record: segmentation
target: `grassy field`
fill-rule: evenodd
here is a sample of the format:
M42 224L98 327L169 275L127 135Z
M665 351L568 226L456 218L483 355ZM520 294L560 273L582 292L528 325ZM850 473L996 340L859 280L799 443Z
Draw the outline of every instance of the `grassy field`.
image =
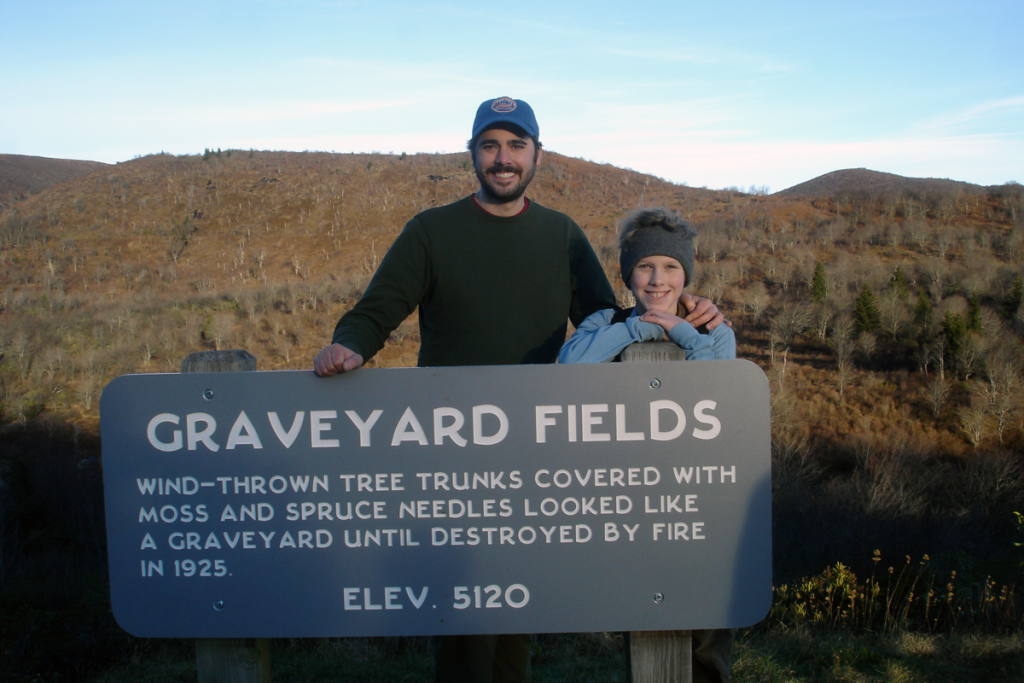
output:
M809 628L742 631L737 642L732 677L736 683L872 683L876 682L985 683L1007 683L1024 681L1024 636L1019 632L1007 634L954 633L931 634L908 631L890 634L841 632L823 633ZM433 680L430 640L418 639L381 639L274 641L272 658L273 678L278 683L428 683ZM621 638L611 634L538 635L534 661L535 683L608 683L625 681L625 656ZM168 641L143 647L130 661L112 668L92 680L98 683L185 683L197 680L193 644L186 641Z
M770 617L738 639L734 669L736 681L1023 681L1021 609L1014 585L1021 577L1018 512L1024 505L1024 188L866 186L857 191L820 187L817 196L770 196L678 186L635 172L549 154L531 189L531 199L572 216L586 232L613 285L619 287L615 223L635 206L663 204L697 223L700 269L691 290L714 299L735 323L740 357L754 361L768 374L772 391L772 513L776 604ZM247 152L199 156L151 155L70 181L0 209L0 544L0 682L195 681L194 644L181 641L143 641L124 634L110 615L98 421L100 391L113 378L132 373L176 372L183 357L197 350L245 348L258 357L261 370L306 369L339 317L353 306L400 227L416 212L466 196L477 187L466 155L353 155ZM274 641L273 668L276 681L417 681L432 679L429 639ZM621 639L607 634L539 635L535 660L537 681L625 680ZM415 365L419 339L415 315L393 332L371 367Z
M732 679L738 683L868 682L1007 683L1024 680L1024 626L1020 601L1014 585L998 585L987 578L978 584L952 574L940 577L931 572L928 561L909 558L892 567L876 554L871 575L860 578L841 563L820 574L777 587L770 614L758 625L737 632ZM272 673L277 683L306 682L339 683L412 683L433 681L431 638L308 639L272 640ZM534 678L539 683L594 683L626 680L625 650L621 633L538 634L534 651ZM121 654L107 666L73 678L106 683L183 683L197 680L193 641L130 638L112 624L97 624L100 633L110 629L113 637L101 645ZM4 680L21 683L67 680L68 675L27 672Z

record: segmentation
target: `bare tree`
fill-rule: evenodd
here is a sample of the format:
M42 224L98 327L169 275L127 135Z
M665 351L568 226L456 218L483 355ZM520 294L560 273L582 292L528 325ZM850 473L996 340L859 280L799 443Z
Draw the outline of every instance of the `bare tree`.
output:
M1018 344L1003 344L991 352L987 365L987 382L981 385L980 393L983 397L990 413L995 420L997 433L1001 445L1004 441L1004 432L1021 406L1021 372L1022 368L1021 351Z
M949 395L951 387L950 382L941 375L935 375L926 387L926 394L932 407L932 412L934 417L938 417Z
M972 400L971 404L961 409L959 413L960 423L968 442L976 449L983 438L988 417L985 407L976 400Z
M881 308L883 323L893 340L897 339L900 333L909 321L910 318L908 309L906 304L901 297L897 287L890 287L882 301Z
M10 346L12 354L15 360L21 380L25 380L31 368L33 359L36 353L35 345L33 341L25 331L19 329L13 336Z
M89 371L83 372L78 384L78 394L86 410L91 410L98 393L100 384L99 380L95 373Z
M852 382L854 376L852 369L847 365L843 365L838 368L836 376L837 390L841 403L844 400L846 391Z
M922 254L926 252L927 240L928 236L927 231L927 224L922 221L908 221L907 228L910 239L917 247Z
M928 376L928 367L932 364L935 359L935 352L932 344L920 344L915 350L913 354L915 362L917 362L920 371Z
M939 258L944 260L955 240L955 236L952 230L947 227L942 227L935 230L932 236L932 244Z
M787 350L796 337L800 335L809 327L811 320L811 315L806 307L798 303L786 303L773 315L770 325L772 333L776 334L783 342Z
M141 337L139 341L139 348L140 358L144 366L149 366L154 355L157 344L151 330L147 330Z
M290 362L290 356L292 348L294 344L290 336L286 334L277 334L274 336L272 344L274 349L285 362Z
M875 335L868 332L863 332L858 339L858 344L866 359L870 359L874 354L877 347L877 339Z
M814 310L812 316L811 326L814 331L815 335L820 342L824 342L827 337L832 321L835 317L836 313L834 309L827 304L820 304Z
M926 276L930 283L933 298L942 298L944 289L944 283L949 271L948 263L941 259L929 258L922 264Z
M968 334L956 350L953 360L957 369L961 374L965 380L969 380L971 376L978 372L982 367L984 360L982 350L979 344L974 340L974 335Z
M995 420L1000 445L1004 444L1004 433L1007 428L1020 407L1020 400L1018 394L1014 394L1000 393L988 410Z
M745 290L743 303L746 310L752 317L755 323L759 322L770 301L766 288L760 280L754 282Z
M945 373L947 344L944 335L938 335L933 343L934 355L934 359L937 365L939 372L939 377L945 380Z
M218 312L213 315L207 329L210 339L214 342L215 350L221 350L230 344L234 333L235 325L234 314L226 312Z

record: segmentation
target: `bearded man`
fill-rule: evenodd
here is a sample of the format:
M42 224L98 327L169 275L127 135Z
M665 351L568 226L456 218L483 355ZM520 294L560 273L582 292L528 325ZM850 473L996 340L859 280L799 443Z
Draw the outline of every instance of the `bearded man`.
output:
M528 199L525 193L543 157L538 125L532 108L525 101L502 97L483 102L478 109L468 146L480 187L476 193L444 207L432 208L413 217L390 248L357 305L338 321L331 342L314 357L315 372L322 377L355 370L382 348L389 335L418 305L421 342L419 367L554 363L566 336L568 321L578 326L590 313L617 306L613 291L594 252L580 227L571 218ZM531 635L501 635L445 636L436 641L436 681L447 683L522 683L530 680ZM713 328L725 318L709 300L683 294L691 324Z

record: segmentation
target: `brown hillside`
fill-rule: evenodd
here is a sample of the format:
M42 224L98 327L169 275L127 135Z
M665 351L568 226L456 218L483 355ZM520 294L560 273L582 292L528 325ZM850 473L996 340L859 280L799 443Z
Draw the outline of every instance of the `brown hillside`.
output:
M57 418L95 425L98 392L112 377L129 372L175 371L185 354L207 348L244 347L258 357L261 369L306 368L342 313L356 301L380 259L404 223L418 211L466 196L477 188L467 155L382 155L229 151L201 156L154 155L111 166L31 196L0 214L2 421L25 424ZM808 444L823 439L877 438L895 431L927 452L960 453L985 444L1018 443L1022 437L1016 403L1009 412L972 414L997 359L1013 358L1019 337L1014 282L1021 272L1021 194L1007 190L998 195L949 192L920 197L875 190L825 201L688 188L635 172L548 153L531 190L532 199L573 216L584 228L620 293L614 225L629 209L659 203L681 211L699 225L697 279L691 290L715 299L736 323L741 355L760 363L774 381L779 443ZM419 345L415 317L398 329L372 364L413 365ZM943 328L949 315L972 321L965 352L954 358ZM854 302L867 289L874 295L878 321L859 333ZM821 302L812 301L811 285L816 264L824 266ZM943 387L932 386L936 371L943 375ZM900 289L891 286L899 268Z
M572 216L582 225L620 294L614 226L622 215L639 206L662 204L681 211L697 225L695 280L687 289L713 298L734 322L740 356L760 365L771 385L773 580L798 587L772 611L806 654L807 631L791 615L844 639L848 623L864 623L873 637L921 627L929 638L976 637L970 625L986 623L1003 638L1019 638L1020 529L1013 512L1024 512L1024 188L1015 185L968 193L952 186L918 193L862 182L845 192L766 196L688 188L635 172L546 153L529 197ZM198 156L150 155L67 180L0 210L0 666L20 680L94 680L103 668L158 657L147 643L124 634L112 619L108 600L101 450L98 446L99 393L111 379L127 373L175 372L188 353L219 348L245 348L257 358L259 370L310 369L312 356L329 340L335 321L354 304L402 225L418 211L466 196L478 187L467 155L354 155L234 151ZM414 365L419 341L415 315L393 332L371 366ZM848 587L885 591L848 601ZM328 645L286 643L301 656ZM925 621L906 620L915 594ZM800 655L808 671L818 671L821 657ZM1016 668L989 656L1010 681ZM176 658L186 659L184 648L167 641ZM407 650L431 650L426 637ZM749 680L759 673L741 663Z
M394 156L314 153L227 152L207 158L156 155L125 162L26 200L7 213L9 245L43 259L22 259L8 267L9 282L41 283L69 295L112 290L114 301L120 292L148 291L185 296L256 282L312 282L322 280L365 279L404 223L417 212L471 194L477 185L466 154ZM599 245L610 246L614 224L628 209L658 202L684 210L696 218L714 212L723 202L714 192L678 186L634 172L549 154L530 195L540 203L571 213Z
M881 195L888 193L913 195L919 198L934 195L962 193L971 194L985 194L986 188L966 182L945 179L923 178L912 178L860 168L834 171L776 193L772 196L781 197L794 197L817 198L833 197L845 194L850 196Z
M0 154L0 207L6 207L30 195L37 194L50 187L109 166L101 162L60 159L12 154Z
M771 380L773 572L776 578L797 579L841 562L870 575L873 557L929 556L936 571L989 586L987 576L1020 577L1013 512L1024 510L1024 376L1021 336L1024 329L1024 196L1019 185L973 194L950 192L921 195L868 190L816 199L695 190L645 175L548 153L531 189L531 198L573 216L583 226L620 294L613 226L624 213L640 205L667 204L691 217L698 226L696 277L689 290L713 298L735 323L739 356L758 363ZM96 447L99 393L112 378L132 372L176 372L185 356L200 349L245 348L258 358L259 369L308 369L339 317L353 305L400 228L417 211L463 197L477 188L467 154L394 156L231 151L201 156L154 155L113 166L50 188L0 212L0 487L0 543L7 577L45 577L47 589L25 593L24 617L8 629L14 643L40 642L34 609L43 597L64 600L69 578L81 581L77 594L98 594L86 576L103 576L102 500ZM415 316L395 330L371 366L413 365L419 344ZM77 610L53 624L79 623Z

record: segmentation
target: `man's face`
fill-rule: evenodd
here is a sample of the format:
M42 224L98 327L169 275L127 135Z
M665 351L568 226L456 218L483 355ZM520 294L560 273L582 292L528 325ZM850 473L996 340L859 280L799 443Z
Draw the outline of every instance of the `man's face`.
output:
M490 129L481 134L475 145L474 152L474 168L482 189L495 203L507 203L515 201L522 196L533 177L541 154L535 143L531 138L503 129Z

